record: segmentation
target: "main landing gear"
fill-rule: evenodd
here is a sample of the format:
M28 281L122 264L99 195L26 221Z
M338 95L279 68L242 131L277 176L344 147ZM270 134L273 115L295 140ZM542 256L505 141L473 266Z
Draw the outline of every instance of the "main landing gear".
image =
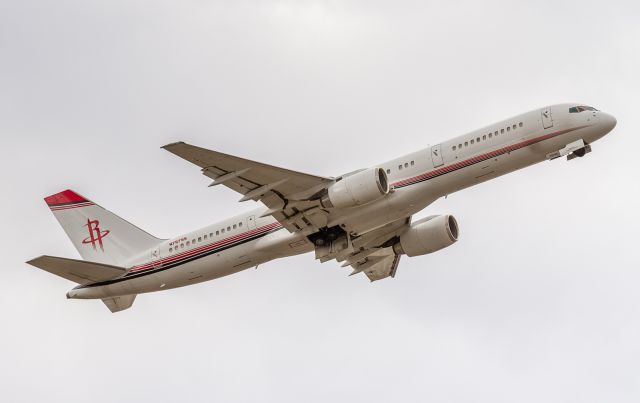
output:
M352 250L351 238L343 229L338 226L335 226L330 228L323 228L319 231L308 236L308 238L314 245L316 258L323 262L336 258L341 253L346 253Z

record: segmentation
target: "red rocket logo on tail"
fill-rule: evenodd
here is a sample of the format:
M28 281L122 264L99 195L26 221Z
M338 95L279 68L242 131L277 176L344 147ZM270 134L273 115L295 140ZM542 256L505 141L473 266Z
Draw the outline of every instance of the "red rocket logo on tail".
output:
M87 219L87 224L85 225L88 229L89 233L89 237L85 238L82 242L84 244L91 244L94 250L97 250L97 245L103 251L104 251L102 239L107 236L111 231L107 230L102 231L99 226L99 220L93 220Z

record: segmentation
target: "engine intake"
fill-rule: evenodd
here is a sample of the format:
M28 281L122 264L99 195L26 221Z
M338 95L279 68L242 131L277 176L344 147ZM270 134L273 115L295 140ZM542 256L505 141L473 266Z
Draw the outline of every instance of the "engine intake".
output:
M352 207L366 204L374 201L387 194L390 190L386 173L382 168L370 168L355 173L345 177L333 184L327 189L327 193L321 202L324 207L331 208L329 207L343 208Z
M410 228L400 236L400 241L393 246L395 253L400 254L405 254L411 257L432 253L449 246L456 242L459 234L459 230L457 222L452 215L441 215L428 217L411 224Z

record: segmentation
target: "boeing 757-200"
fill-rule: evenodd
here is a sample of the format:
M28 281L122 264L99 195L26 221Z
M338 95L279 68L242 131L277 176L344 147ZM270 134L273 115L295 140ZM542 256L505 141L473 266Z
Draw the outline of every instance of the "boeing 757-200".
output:
M456 243L459 235L458 223L452 215L434 215L412 222L412 216L443 196L536 163L565 156L568 161L591 152L591 144L610 132L617 125L614 117L595 108L578 104L561 104L534 110L387 162L334 177L321 177L276 167L179 142L166 145L164 149L198 166L203 174L213 180L209 186L223 185L243 195L239 201L261 201L265 207L236 216L192 232L167 239L156 238L73 191L66 190L44 199L80 254L83 260L44 256L30 260L29 264L77 283L67 294L68 298L101 299L113 313L131 307L137 294L185 286L225 276L278 258L311 252L322 262L334 260L374 281L395 276L402 255L413 257L435 252Z

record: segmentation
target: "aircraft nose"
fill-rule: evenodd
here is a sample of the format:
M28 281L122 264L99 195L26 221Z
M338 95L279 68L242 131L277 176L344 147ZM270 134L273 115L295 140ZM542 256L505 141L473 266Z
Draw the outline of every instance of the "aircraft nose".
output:
M602 113L601 118L601 124L606 133L609 133L616 126L617 122L616 118L610 114Z

